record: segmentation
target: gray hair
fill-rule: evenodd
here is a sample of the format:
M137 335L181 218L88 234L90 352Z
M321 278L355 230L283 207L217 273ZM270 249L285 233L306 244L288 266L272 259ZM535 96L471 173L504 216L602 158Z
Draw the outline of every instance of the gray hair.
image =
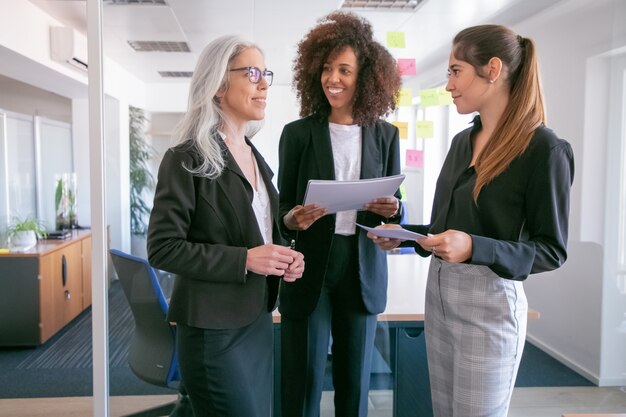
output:
M187 111L182 119L175 129L174 136L177 143L191 141L200 155L200 164L193 167L185 167L192 174L214 179L220 176L225 166L224 156L218 138L217 131L224 123L228 123L215 96L220 88L228 89L228 68L233 59L245 50L251 48L262 50L255 44L235 35L228 35L216 39L207 45L202 52L197 63L191 80Z

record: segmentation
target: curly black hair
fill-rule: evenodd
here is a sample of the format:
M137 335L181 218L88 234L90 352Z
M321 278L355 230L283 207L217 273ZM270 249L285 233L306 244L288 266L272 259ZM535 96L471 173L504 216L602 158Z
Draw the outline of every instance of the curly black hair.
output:
M294 76L293 84L301 106L300 117L313 115L325 120L329 115L331 108L321 85L321 75L324 64L333 56L340 53L347 47L352 47L358 60L359 72L353 107L353 118L355 123L362 125L372 125L396 108L396 102L399 95L401 80L395 60L386 48L373 39L373 33L371 25L367 20L352 13L344 12L333 12L318 21L318 24L298 43L297 56L293 64Z

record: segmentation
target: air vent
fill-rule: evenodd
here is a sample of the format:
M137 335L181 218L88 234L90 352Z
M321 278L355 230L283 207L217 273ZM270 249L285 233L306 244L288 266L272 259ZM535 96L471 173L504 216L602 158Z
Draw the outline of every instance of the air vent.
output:
M158 71L159 75L164 78L191 78L194 72L190 71Z
M426 0L344 0L344 1L340 8L345 9L354 9L384 11L408 11L413 12Z
M167 6L166 0L103 0L103 5L150 5Z
M189 46L186 42L164 41L128 41L128 43L135 51L140 52L190 52Z

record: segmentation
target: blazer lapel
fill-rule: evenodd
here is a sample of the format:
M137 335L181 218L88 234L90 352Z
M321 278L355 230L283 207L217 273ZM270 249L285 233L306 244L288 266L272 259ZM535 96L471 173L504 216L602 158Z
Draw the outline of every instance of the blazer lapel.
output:
M335 176L333 156L328 123L327 121L312 120L311 127L312 142L315 153L320 176L319 179L328 180L334 180Z
M225 144L221 141L221 146L224 154L226 165L224 171L216 180L220 187L225 198L230 202L238 222L239 239L250 247L262 245L264 241L260 232L252 206L252 202L254 197L254 192L251 186L229 151Z
M257 163L260 174L268 192L271 206L271 211L273 219L278 211L278 194L272 182L274 174L270 167L267 164L263 157L247 138L246 141L251 147Z
M361 179L378 178L381 174L381 157L380 142L375 134L376 126L362 127L362 134Z

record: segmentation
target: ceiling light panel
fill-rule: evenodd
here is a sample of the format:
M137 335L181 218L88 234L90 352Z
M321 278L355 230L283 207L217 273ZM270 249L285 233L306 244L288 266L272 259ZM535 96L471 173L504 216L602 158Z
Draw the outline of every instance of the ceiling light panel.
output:
M190 71L158 71L159 75L164 78L191 78L194 72Z
M166 6L167 4L165 0L103 0L103 4L108 6L113 5L151 5Z
M340 8L345 9L358 9L365 10L388 11L414 11L426 0L344 0L344 1Z
M186 42L170 41L128 41L128 43L135 51L140 52L190 52L189 46Z

